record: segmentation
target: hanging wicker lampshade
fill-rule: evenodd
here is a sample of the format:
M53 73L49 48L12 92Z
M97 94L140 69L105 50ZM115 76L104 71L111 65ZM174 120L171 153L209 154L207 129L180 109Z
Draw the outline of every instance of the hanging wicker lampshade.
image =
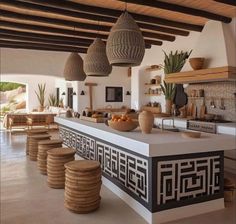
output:
M142 61L145 51L145 45L143 37L141 32L138 26L132 17L128 12L124 12L118 19L116 23L112 28L107 41L106 50L107 56L109 61L111 65L118 66L128 67L139 66Z
M79 54L75 53L72 52L68 58L65 65L64 72L64 76L66 80L71 81L84 81L86 77L86 74L84 73L83 66L83 61Z
M92 44L90 46L87 51L87 54L84 60L84 70L86 74L86 75L91 76L99 76L97 77L103 76L107 76L111 73L112 69L112 67L109 63L106 53L106 47L102 40L100 38L96 38Z

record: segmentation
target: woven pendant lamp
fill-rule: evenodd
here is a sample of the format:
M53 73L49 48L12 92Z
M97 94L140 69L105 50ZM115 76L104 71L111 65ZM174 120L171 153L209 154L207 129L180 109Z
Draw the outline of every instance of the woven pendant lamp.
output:
M96 38L92 44L90 46L87 51L87 55L85 56L84 63L84 70L87 76L96 76L98 77L107 76L111 73L112 69L112 67L109 63L106 53L106 47L102 40L100 38Z
M72 52L68 58L65 65L64 72L64 76L66 80L71 81L84 81L86 77L86 74L84 73L83 66L83 61L79 54L75 53Z
M116 23L112 28L107 41L106 50L107 56L109 61L111 65L118 66L127 67L131 67L140 65L144 56L145 50L145 45L143 37L141 32L138 26L132 17L126 10L118 19Z

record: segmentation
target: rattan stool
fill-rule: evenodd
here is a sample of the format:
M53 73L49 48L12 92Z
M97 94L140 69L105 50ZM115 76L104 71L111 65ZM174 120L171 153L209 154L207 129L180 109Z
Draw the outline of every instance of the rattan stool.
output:
M35 161L37 161L38 147L38 142L42 140L49 140L51 136L47 134L44 134L40 135L34 135L30 136L29 141L29 156L30 160Z
M51 140L43 140L38 142L38 149L37 162L39 170L41 174L47 175L47 151L51 149L56 148L62 147L62 145L63 141L60 139L53 139Z
M44 134L48 134L48 130L46 129L36 129L32 130L27 130L26 134L27 133L26 149L26 155L30 154L29 153L29 141L31 140L29 140L32 135L37 135L37 134L41 135Z
M66 208L67 208L73 212L78 213L88 213L93 211L99 208L101 199L100 195L100 191L102 182L101 179L101 170L99 161L83 160L76 160L65 164L66 169L65 174L66 179L65 184L65 199L64 203Z
M47 153L47 173L48 177L47 182L48 182L48 186L54 188L64 188L65 184L65 169L64 164L74 160L74 156L76 152L74 149L70 148L53 148L55 149L48 150Z

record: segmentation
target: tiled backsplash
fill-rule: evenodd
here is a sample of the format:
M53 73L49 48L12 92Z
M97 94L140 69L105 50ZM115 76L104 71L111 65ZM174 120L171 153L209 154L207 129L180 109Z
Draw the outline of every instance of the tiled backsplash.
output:
M204 89L205 102L205 104L207 108L207 113L221 115L224 120L235 121L236 121L236 98L234 94L235 92L236 94L236 82L215 82L211 83L208 83L190 84L185 90L189 97L193 91L194 90ZM190 96L189 101L187 102L191 102L197 105L197 109L199 113L199 111L204 99L204 98L191 98ZM223 99L225 110L220 109L221 103L221 99ZM212 101L216 107L215 108L211 107L211 105Z

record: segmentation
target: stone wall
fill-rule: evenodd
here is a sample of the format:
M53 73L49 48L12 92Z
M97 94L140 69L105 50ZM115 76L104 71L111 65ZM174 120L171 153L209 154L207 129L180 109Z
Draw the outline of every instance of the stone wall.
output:
M204 89L204 93L205 97L203 98L199 97L189 97L189 103L191 102L197 105L198 114L200 109L200 108L205 98L205 104L207 108L207 113L221 115L224 120L235 121L236 121L236 97L234 93L236 94L236 82L213 82L213 83L191 84L185 89L185 92L190 96L194 92L191 90L195 90ZM225 110L220 109L221 103L221 99L223 99ZM211 106L211 102L213 104L214 102L215 108Z

